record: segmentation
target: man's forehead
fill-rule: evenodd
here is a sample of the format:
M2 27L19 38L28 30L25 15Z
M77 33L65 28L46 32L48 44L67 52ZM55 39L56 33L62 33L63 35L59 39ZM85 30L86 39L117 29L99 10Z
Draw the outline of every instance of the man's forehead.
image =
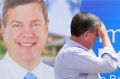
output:
M17 5L13 7L10 7L6 10L7 16L9 12L16 13L14 12L19 13L21 13L21 15L24 14L29 13L27 12L31 12L29 14L36 12L42 12L43 10L42 11L42 6L38 3L26 3L28 4L18 5Z

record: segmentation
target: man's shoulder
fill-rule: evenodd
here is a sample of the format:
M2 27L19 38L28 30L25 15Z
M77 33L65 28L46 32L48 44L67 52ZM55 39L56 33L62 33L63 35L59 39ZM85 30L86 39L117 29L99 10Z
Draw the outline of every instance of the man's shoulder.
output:
M0 77L3 78L5 77L5 73L7 75L6 73L8 72L4 63L5 63L4 60L5 59L0 59Z
M0 61L0 68L4 66L5 60L4 62L4 58L1 58Z
M77 53L80 52L78 53L82 52L86 51L82 48L76 47L66 47L60 50L60 52L68 53L66 52L73 53Z

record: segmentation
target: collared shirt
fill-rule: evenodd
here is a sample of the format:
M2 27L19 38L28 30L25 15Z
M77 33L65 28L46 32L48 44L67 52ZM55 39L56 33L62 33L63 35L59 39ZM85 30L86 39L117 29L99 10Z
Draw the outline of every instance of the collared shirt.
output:
M24 77L28 71L23 68L12 60L8 54L0 61L0 79L24 79ZM41 62L40 63L34 70L30 71L32 73L38 78L36 79L54 79L54 72L53 68Z
M82 45L75 42L70 39L67 39L63 47L59 52L56 58L54 67L55 69L55 79L101 79L101 78L99 74L99 73L104 72L110 72L114 71L117 67L117 55L113 49L114 48L107 47L103 48L100 52L99 55L100 55L98 58L92 50L93 49L89 50L87 48Z

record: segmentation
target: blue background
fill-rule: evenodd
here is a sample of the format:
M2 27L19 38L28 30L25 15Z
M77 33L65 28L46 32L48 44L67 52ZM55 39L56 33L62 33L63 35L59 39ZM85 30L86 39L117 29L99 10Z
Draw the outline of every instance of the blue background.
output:
M120 30L120 0L82 0L81 6L80 7L80 11L84 11L93 13L100 17L101 19L104 23L108 31L110 29L116 30ZM108 32L110 38L115 50L116 50L117 54L120 50L120 32L116 32L115 35L115 42L112 42L113 37L112 34L113 33ZM120 69L118 68L117 70L112 73L105 74L101 74L101 75L106 78L102 78L104 79L116 79L120 77ZM101 48L102 46L101 42L99 42L99 38L97 38L97 39L94 46L94 50L96 53L97 56L98 54L98 48ZM114 75L117 77L115 78L110 78L110 75Z

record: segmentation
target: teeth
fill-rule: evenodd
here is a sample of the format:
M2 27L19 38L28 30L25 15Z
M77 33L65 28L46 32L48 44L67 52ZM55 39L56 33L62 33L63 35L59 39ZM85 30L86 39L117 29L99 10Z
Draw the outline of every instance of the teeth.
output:
M21 46L32 46L33 44L34 43L30 44L21 44Z

